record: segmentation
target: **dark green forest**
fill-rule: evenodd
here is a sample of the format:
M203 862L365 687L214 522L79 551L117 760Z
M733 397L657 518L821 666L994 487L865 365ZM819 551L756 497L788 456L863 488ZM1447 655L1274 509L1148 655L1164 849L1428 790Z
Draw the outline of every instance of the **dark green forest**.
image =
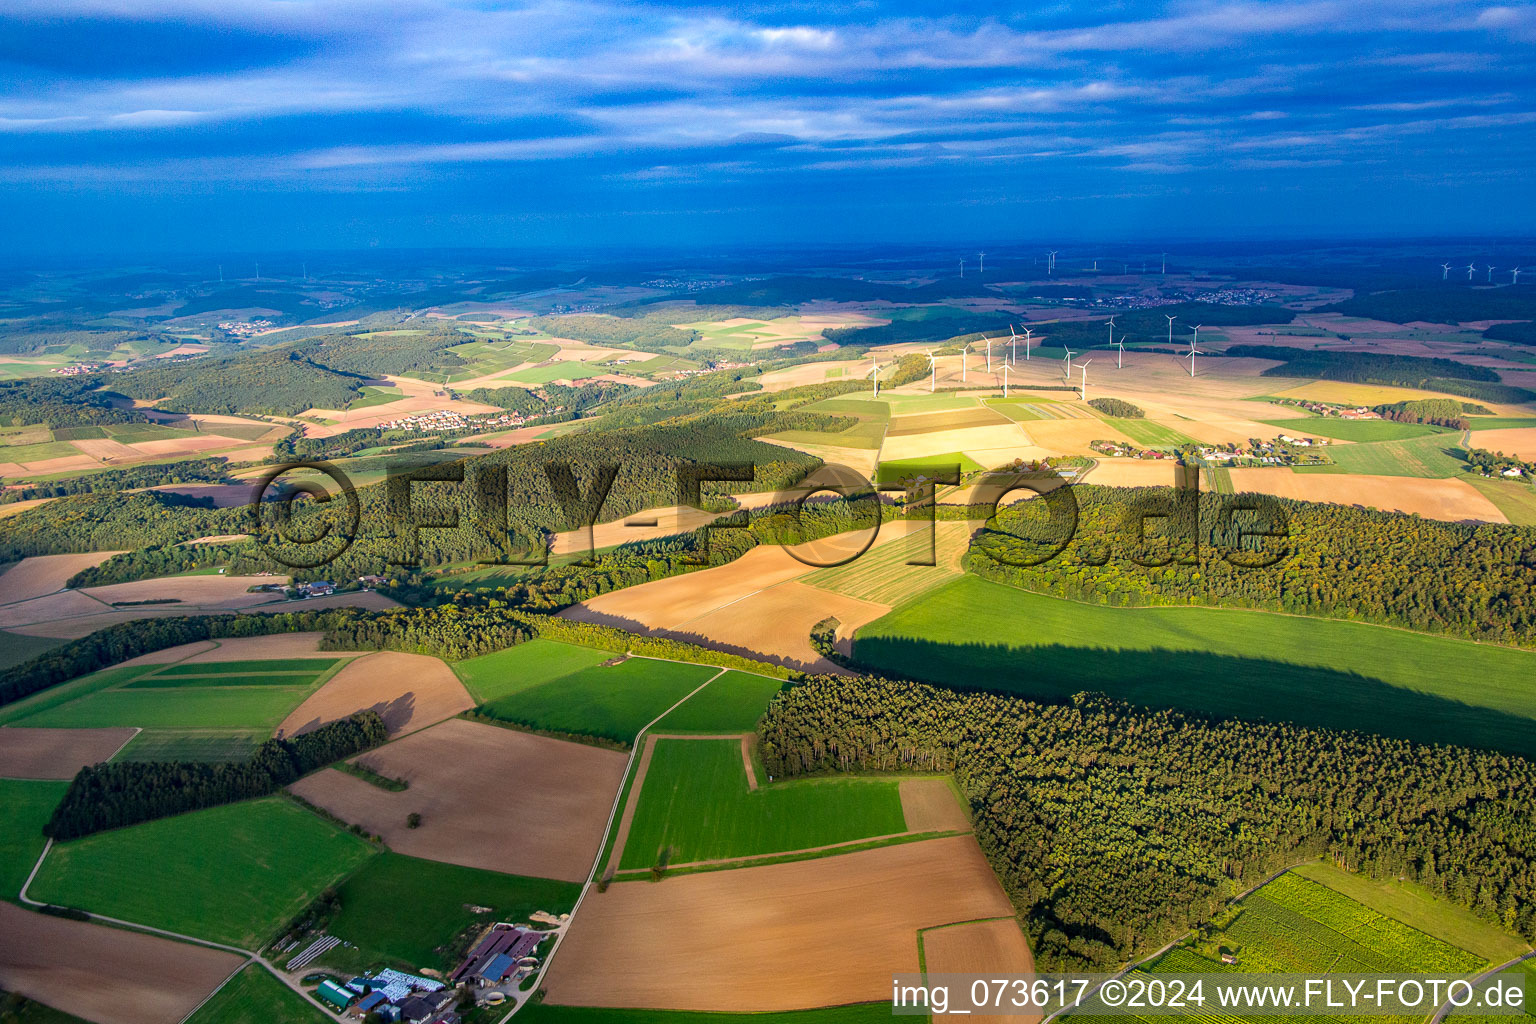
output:
M1457 280L1355 295L1351 298L1320 310L1401 324L1419 321L1448 324L1491 319L1536 320L1536 287L1475 288Z
M288 739L270 739L260 745L248 760L237 762L108 762L80 769L44 829L48 837L61 841L168 816L271 794L318 768L372 748L387 739L386 725L377 713L369 709Z
M1140 710L1099 696L1080 695L1070 705L1045 705L997 694L967 693L880 678L816 676L778 695L760 726L763 763L774 777L857 771L953 772L969 803L978 839L1025 922L1037 963L1048 970L1116 968L1207 922L1233 897L1282 867L1320 856L1378 878L1406 876L1490 921L1536 939L1536 767L1522 758L1278 724L1212 720L1181 712Z
M1348 382L1390 385L1438 391L1484 401L1518 403L1536 399L1536 394L1524 388L1501 384L1499 374L1491 368L1463 363L1448 359L1369 353L1296 349L1283 346L1240 345L1227 348L1225 355L1276 360L1282 364L1262 371L1263 376L1313 378Z
M208 358L139 368L112 378L113 387L124 394L140 400L166 399L157 405L164 410L193 413L293 415L310 408L340 409L358 396L367 376L348 376L310 360L302 350L283 347L221 359Z

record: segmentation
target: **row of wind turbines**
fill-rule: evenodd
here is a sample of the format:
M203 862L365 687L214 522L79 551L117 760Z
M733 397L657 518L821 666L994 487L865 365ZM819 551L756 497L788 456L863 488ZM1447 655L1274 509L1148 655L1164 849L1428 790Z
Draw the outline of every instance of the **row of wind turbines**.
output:
M1056 258L1061 250L1052 250L1045 253L1047 277L1053 275L1056 269ZM985 270L985 258L987 252L977 252L977 262L978 274L984 276ZM1166 275L1167 271L1167 252L1160 253L1161 265L1161 274ZM965 258L959 258L959 275L962 280L965 276L966 262ZM1127 274L1131 273L1131 264L1123 263L1123 272ZM1095 259L1092 268L1092 272L1098 272L1098 259ZM1144 260L1141 269L1142 274L1146 273L1146 264Z
M1008 343L1008 356L1002 361L1003 397L1007 399L1010 383L1009 374L1017 362L1017 348L1021 337L1010 323L1010 339ZM1204 324L1197 324L1193 326L1188 354L1190 378L1195 378L1196 357L1204 353L1198 349L1198 332ZM1114 332L1116 316L1111 316L1106 322L1109 332L1109 344L1117 348L1117 370L1123 369L1124 333L1117 342ZM1086 385L1087 366L1093 362L1091 358L1078 362L1075 368L1080 371L1079 395L1081 401L1086 401ZM924 351L930 365L930 394L936 391L937 358L931 348ZM962 345L961 358L962 383L968 382L969 353L972 342ZM1073 368L1072 351L1067 347L1063 361L1063 379L1070 385ZM1024 332L1025 361L1031 360L1033 328L1020 325ZM879 368L878 357L872 354L872 377L875 397L879 394ZM992 343L1001 339L986 338L986 373L992 374ZM1178 316L1163 314L1168 322L1168 341L1173 343L1173 325Z
M1519 266L1508 269L1511 276L1511 284L1518 284L1519 275L1524 271ZM1465 267L1468 282L1472 281L1477 268L1475 263L1470 263ZM1489 265L1484 268L1486 272L1486 283L1492 284L1493 273L1499 268L1493 265ZM1440 265L1442 269L1442 281L1448 280L1449 274L1453 268L1448 262Z

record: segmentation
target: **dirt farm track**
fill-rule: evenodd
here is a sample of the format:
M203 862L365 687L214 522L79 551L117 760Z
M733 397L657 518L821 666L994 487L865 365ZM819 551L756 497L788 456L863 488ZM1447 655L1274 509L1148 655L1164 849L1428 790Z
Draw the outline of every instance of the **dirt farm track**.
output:
M229 953L139 933L30 912L8 903L0 903L0 987L99 1024L177 1024L244 961Z
M676 876L660 881L617 881L604 892L590 891L545 979L549 1003L694 1010L776 1011L889 999L892 972L917 972L919 928L1012 915L1013 909L972 836L906 843L820 859Z

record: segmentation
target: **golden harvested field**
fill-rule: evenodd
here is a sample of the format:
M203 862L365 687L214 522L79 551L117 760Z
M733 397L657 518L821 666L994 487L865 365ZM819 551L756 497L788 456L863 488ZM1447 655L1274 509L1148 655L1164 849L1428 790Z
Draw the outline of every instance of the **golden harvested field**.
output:
M81 768L108 760L139 731L130 727L116 728L67 729L0 727L0 778L71 780Z
M899 782L899 793L904 818L909 832L968 830L972 827L967 813L947 780L934 778L904 779Z
M881 461L898 461L962 451L985 467L1001 465L1017 458L1031 459L1048 457L1052 453L1044 441L1037 443L1017 423L1006 422L995 425L966 427L887 437L879 456ZM1084 421L1060 421L1067 425Z
M1536 459L1536 428L1508 428L1473 432L1472 437L1472 444L1476 447L1527 460Z
M1084 482L1099 485L1125 487L1154 486L1173 486L1175 477L1175 464L1171 461L1142 460L1123 458L1100 458L1097 464L1084 478Z
M794 582L817 568L793 557L786 548L763 545L727 565L610 592L560 612L563 617L675 637L716 649L744 654L810 671L839 671L809 646L809 629L822 619L834 615L840 620L839 639L851 636L852 630L886 613L888 605ZM867 530L819 541L797 549L823 563L854 553L868 540ZM870 550L849 564L856 567L891 544L901 547L909 529L923 524L901 522L884 524Z
M45 555L25 558L0 575L0 605L51 594L63 589L67 580L81 570L97 565L118 552L107 551L75 554Z
M343 819L382 836L391 849L407 855L495 871L576 882L584 881L602 843L603 831L628 758L623 753L454 718L356 758L384 776L407 779L409 789L390 792L331 768L301 780L290 787L295 794ZM408 829L405 818L413 812L423 815L420 828Z
M1373 405L1446 396L1437 393L1407 388L1328 381L1314 381L1309 383L1267 393L1280 397L1305 399L1322 402L1357 405Z
M1234 468L1229 471L1236 492L1251 491L1315 502L1329 502L1420 514L1425 517L1454 522L1469 520L1502 524L1508 520L1491 501L1465 480L1334 474L1298 474L1284 468ZM1101 482L1096 475L1091 480Z
M717 518L716 514L685 506L671 506L637 512L625 519L596 524L589 533L585 530L575 530L555 534L551 548L551 554L560 555L589 551L589 545L599 549L630 542L652 539L690 531ZM656 525L639 525L654 522Z
M1019 425L1035 443L1048 454L1075 455L1094 455L1088 444L1095 440L1131 440L1122 433L1106 422L1095 418L1074 418L1031 421Z
M109 438L75 440L70 443L82 453L103 461L120 461L136 459L142 457L141 453L125 444Z
M972 836L914 842L810 860L677 876L660 881L616 882L605 892L590 892L544 978L551 1004L702 1010L779 1011L889 999L892 972L917 972L917 930L938 925L1011 915L1013 909Z
M392 737L433 725L473 707L475 703L453 672L439 659L423 655L388 651L366 655L347 664L289 715L279 726L278 736L295 736L359 711L371 709L380 713Z
M813 588L791 581L768 588L737 602L695 618L666 631L669 636L711 648L735 653L808 672L837 673L844 671L814 650L808 638L812 628L823 619L833 615L839 620L838 639L849 644L854 630L890 612L890 606Z
M29 912L9 903L0 903L0 988L100 1024L177 1024L245 961L234 954L129 931Z
M967 522L947 521L935 523L933 534L925 529L909 531L903 539L875 547L847 565L818 569L801 578L801 582L820 589L889 606L894 606L952 578L961 571L960 561L969 544L972 528ZM885 525L882 531L907 524L903 521ZM913 561L926 561L931 554L934 564L907 564ZM946 500L958 503L961 499L946 496Z
M217 647L202 651L186 650L194 645L171 649L186 652L187 661L200 663L220 661L285 659L319 653L324 632L312 631L251 637L230 638L211 641Z
M858 472L866 479L873 479L877 462L883 456L876 450L798 442L793 443L769 436L764 436L757 439L763 442L797 450L818 457L829 465L846 466Z
M871 365L869 360L848 360L809 363L768 372L757 378L765 392L776 392L804 385L821 383L832 378L828 371L842 370L842 374L837 375L838 379L857 379L867 376Z
M181 661L201 652L216 650L218 646L217 642L209 640L194 642L147 653L120 663L125 666L171 664Z

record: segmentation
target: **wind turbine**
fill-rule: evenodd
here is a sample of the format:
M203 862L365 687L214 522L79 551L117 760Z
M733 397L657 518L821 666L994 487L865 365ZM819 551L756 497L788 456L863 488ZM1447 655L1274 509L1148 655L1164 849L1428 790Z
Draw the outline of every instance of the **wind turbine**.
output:
M1114 327L1115 315L1112 315L1107 321L1109 337L1109 344L1114 345Z
M933 393L936 387L936 361L931 349L926 352L928 360L930 364L931 377L930 384L930 392Z
M222 263L218 266L219 280L222 285L224 281Z
M1518 279L1522 268L1516 267L1511 270L1512 276L1512 284L1518 284Z
M1017 335L1012 324L1009 325L1011 335L1009 363L1016 363Z
M984 275L984 262L985 252L978 252L978 275Z
M260 276L259 261L255 261L255 277L256 281L260 282Z
M1093 359L1088 359L1078 365L1081 371L1080 395L1081 401L1086 401L1086 366L1091 363Z
M1006 400L1008 396L1009 380L1009 364L1005 363L1003 365L1003 374L1004 378L1003 387L1003 396Z
M963 280L964 274L964 270L965 262L962 257L959 261L959 275Z
M1198 324L1193 326L1193 337L1191 343L1191 348L1192 350L1198 346L1198 332L1202 325Z
M1056 260L1055 258L1059 251L1049 251L1048 274L1053 274Z
M1442 267L1442 281L1448 280L1448 274L1451 267L1450 263L1445 263L1441 265Z
M1096 258L1093 263L1092 269L1093 273L1098 271L1098 259Z
M872 353L872 365L873 371L872 375L873 385L873 396L877 398L879 393L878 388L878 359L876 355Z
M1192 342L1188 355L1190 360L1190 375L1192 379L1195 377L1195 358L1198 354L1202 354Z
M1166 253L1161 253L1161 273L1166 276Z
M1026 361L1030 361L1030 347L1032 335L1032 329L1026 327L1025 330L1026 356Z
M1117 343L1118 347L1117 360L1117 370L1122 368L1123 361L1124 341L1125 336L1123 334Z
M1071 351L1069 348L1065 350L1064 363L1064 379L1070 384L1071 356Z
M1470 263L1467 267L1467 276L1468 282L1472 280L1475 269L1475 264Z
M1172 327L1173 323L1176 319L1176 315L1165 315L1164 315L1168 322L1168 340L1171 345L1172 343Z
M1490 264L1487 268L1487 282L1491 284L1492 274L1496 268L1496 267Z
M991 356L992 344L992 339L988 338L986 339L987 349L986 362L987 368L987 373L992 374Z

